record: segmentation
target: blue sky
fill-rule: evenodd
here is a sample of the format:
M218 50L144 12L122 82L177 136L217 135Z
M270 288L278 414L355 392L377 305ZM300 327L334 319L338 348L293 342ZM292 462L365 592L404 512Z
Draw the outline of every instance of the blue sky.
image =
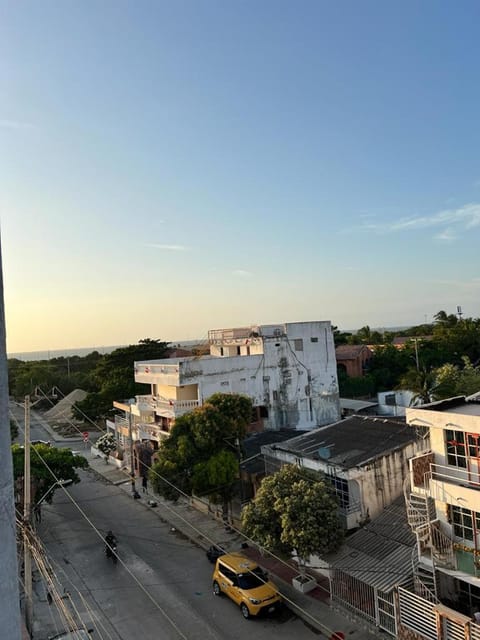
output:
M208 329L256 323L326 319L343 328L420 324L442 308L451 313L461 304L467 316L480 317L478 249L480 222L479 25L480 7L477 2L384 2L182 1L44 1L0 4L0 202L8 350L21 351L132 343L146 337L174 340L206 337Z

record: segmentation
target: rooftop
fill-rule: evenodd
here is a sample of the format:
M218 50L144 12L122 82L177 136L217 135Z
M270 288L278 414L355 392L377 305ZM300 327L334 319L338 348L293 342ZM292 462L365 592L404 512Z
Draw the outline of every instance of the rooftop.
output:
M327 558L332 567L352 576L361 581L383 591L388 591L396 585L408 581L411 577L412 571L411 558L416 539L407 522L406 512L403 495L385 509L377 518L349 537L339 551Z
M460 396L434 402L416 407L412 407L413 409L430 411L434 411L466 415L480 416L480 392L467 397Z
M367 345L340 345L335 348L335 351L337 360L347 360L356 358L365 350L371 351Z
M394 450L403 448L417 439L416 431L403 421L377 417L359 416L355 415L331 425L319 428L281 443L267 446L269 449L288 452L300 457L323 461L340 466L346 469L364 465L373 460L383 456Z

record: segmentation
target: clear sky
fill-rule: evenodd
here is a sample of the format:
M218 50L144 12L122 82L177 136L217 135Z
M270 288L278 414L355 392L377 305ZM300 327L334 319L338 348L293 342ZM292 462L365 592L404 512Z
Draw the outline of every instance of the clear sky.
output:
M480 39L480 3L476 2L419 1L193 0L83 0L0 2L0 202L8 350L12 352L134 343L145 337L175 340L206 337L208 329L259 323L329 319L341 328L378 327L422 323L441 308L452 314L460 304L467 316L480 317L479 231L480 227Z

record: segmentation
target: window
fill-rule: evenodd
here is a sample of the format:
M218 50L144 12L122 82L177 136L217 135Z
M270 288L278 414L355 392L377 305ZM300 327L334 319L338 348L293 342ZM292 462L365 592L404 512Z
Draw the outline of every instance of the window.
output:
M311 337L310 340L313 343L317 343L318 341L318 337Z
M477 530L480 525L480 514L455 505L450 505L450 514L455 535L462 539L473 541L474 539L474 523Z
M242 347L238 346L236 348L237 355L241 355L241 348Z
M233 582L235 581L236 583L236 575L234 571L228 568L224 565L219 563L219 567L218 568L220 573L226 577L228 579Z
M386 394L385 397L385 404L388 406L396 406L396 398L395 394Z
M224 355L224 351L223 347L220 347L220 355L222 356Z
M469 458L480 458L480 436L476 434L467 434L468 454Z
M222 381L221 384L222 387L229 386L229 382L227 381Z
M303 339L294 339L294 347L295 351L303 351Z
M334 476L330 476L331 481L339 503L340 509L347 509L349 505L349 492L348 481L342 478Z
M465 435L463 431L449 430L445 430L446 445L447 461L449 465L466 468Z

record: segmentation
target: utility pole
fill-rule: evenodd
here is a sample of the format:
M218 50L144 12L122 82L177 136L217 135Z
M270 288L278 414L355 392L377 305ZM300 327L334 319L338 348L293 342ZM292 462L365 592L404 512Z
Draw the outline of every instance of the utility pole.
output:
M3 289L3 279L0 247L0 514L0 565L1 569L0 592L0 631L2 638L7 638L13 640L20 640L21 634L18 579L18 571L16 541L14 497L13 471L9 422L9 406L7 360Z
M418 338L414 338L415 350L416 368L418 372L419 370L419 365L418 346Z
M32 600L32 560L30 546L31 507L31 476L30 453L30 395L25 395L25 421L24 432L25 436L24 447L24 511L23 515L24 527L24 576L25 608L25 620L28 632L32 634L33 603Z

